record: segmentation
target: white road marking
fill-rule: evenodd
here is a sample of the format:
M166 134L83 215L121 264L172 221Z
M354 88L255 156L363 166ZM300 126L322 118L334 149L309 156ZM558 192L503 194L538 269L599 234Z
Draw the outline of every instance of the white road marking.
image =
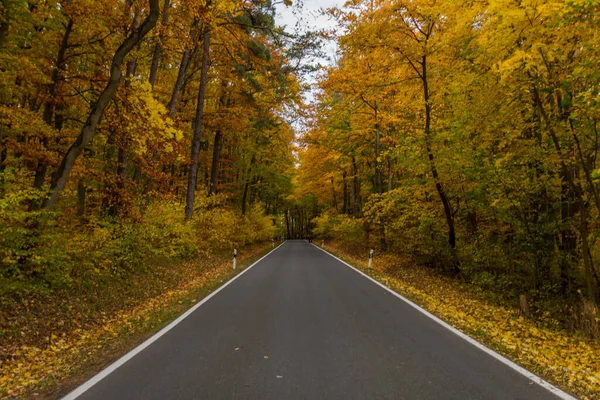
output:
M516 371L555 395L559 398L565 400L577 400L577 399L536 375L496 352L455 328L401 295L341 259L327 251L313 244L314 247L322 251L363 276L414 308L436 322L479 349Z
M197 309L230 284L275 251L285 244L284 242L275 248L221 286L168 325L126 354L70 393L61 400L74 400L135 356L148 347L162 336L172 329Z

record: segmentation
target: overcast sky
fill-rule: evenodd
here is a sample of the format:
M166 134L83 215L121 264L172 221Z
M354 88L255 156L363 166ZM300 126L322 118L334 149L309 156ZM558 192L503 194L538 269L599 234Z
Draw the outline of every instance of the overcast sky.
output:
M276 6L278 13L275 22L278 26L285 26L287 31L291 33L300 33L308 31L316 31L335 27L335 22L322 14L319 10L337 6L342 7L346 0L303 0L302 4L295 0L291 0L295 2L292 7L288 7L282 4ZM314 73L300 78L305 82L313 88L303 93L304 102L310 103L314 102L316 98L316 85L318 78ZM333 65L336 53L336 43L333 41L325 45L323 50L327 57L309 61L312 65L315 61L323 65ZM297 137L301 136L307 126L302 117L298 119L295 115L291 123L294 128Z
M301 0L301 3L297 0L291 0L295 3L292 7L288 7L282 4L277 5L278 14L275 21L278 26L286 26L289 32L304 32L308 30L313 31L335 27L335 22L325 16L323 16L319 10L337 6L342 7L346 0ZM329 58L333 58L335 55L336 47L334 43L330 43L324 50Z

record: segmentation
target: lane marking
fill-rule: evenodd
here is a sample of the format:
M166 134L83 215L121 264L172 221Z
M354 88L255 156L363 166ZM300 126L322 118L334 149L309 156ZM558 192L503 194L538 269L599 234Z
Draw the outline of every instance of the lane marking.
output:
M87 381L61 399L63 400L72 400L76 399L114 371L148 347L162 336L172 329L197 309L230 284L264 259L283 246L286 242L285 241L272 250L248 267L225 283L192 307L183 314L146 340L107 367Z
M384 285L380 282L369 276L353 266L327 251L313 244L313 246L334 258L343 264L400 299L415 309L452 332L479 349L496 359L555 395L559 398L565 400L578 400L572 396L538 376L491 349L447 323L403 296Z

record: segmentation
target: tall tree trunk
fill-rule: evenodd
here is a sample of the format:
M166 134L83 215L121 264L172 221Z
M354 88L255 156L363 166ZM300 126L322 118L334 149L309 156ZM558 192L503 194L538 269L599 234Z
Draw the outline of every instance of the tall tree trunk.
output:
M219 170L219 162L222 149L223 145L223 134L221 129L217 129L215 133L211 171L209 187L208 195L211 196L217 193L217 189Z
M175 114L178 98L183 86L187 73L187 71L191 63L191 56L190 58L191 51L190 49L186 49L183 54L180 64L176 81L172 91L171 97L167 107L169 111L169 117L173 118Z
M453 251L456 247L456 237L454 219L449 202L442 184L439 177L430 143L431 127L431 114L432 114L428 84L427 65L427 56L423 54L421 64L422 68L421 73L423 88L425 107L425 133L426 149L431 172L434 180L435 186L443 206L448 228L448 244ZM457 260L453 260L455 263L455 270L458 270Z
M334 209L337 213L338 208L337 201L337 197L335 189L335 185L334 178L335 177L331 176L330 181L331 181L332 191L333 203Z
M86 188L85 183L83 178L80 178L78 182L77 195L77 216L82 217L85 215L86 203Z
M219 163L222 150L224 137L222 129L217 129L215 133L213 148L213 153L210 176L209 185L208 196L216 195L219 176ZM226 109L230 106L230 99L226 100L227 96L227 91L228 81L224 79L221 80L222 92L219 101L219 107L222 107Z
M296 224L297 224L295 212L290 214L291 230L291 237L292 239L296 239Z
M375 100L374 108L376 124L375 123L376 135L376 168L377 190L380 195L383 194L383 182L382 178L381 155L381 137L378 105ZM379 226L380 236L380 245L382 252L387 252L387 245L385 233L385 226L383 222L380 222Z
M0 49L5 45L8 34L9 27L11 16L9 12L9 0L2 0L0 3L1 7L0 20Z
M249 181L246 181L244 187L244 189L242 197L242 206L241 211L242 215L245 215L246 211L246 205L248 192L249 186Z
M248 176L245 183L244 188L242 199L242 214L243 216L246 212L246 207L248 195L250 187L251 173L252 169L250 168L248 172ZM256 157L257 156L253 155L250 164L251 166L255 164L256 162Z
M6 188L5 190L6 180L5 175L7 154L6 137L4 126L0 125L0 200L5 197Z
M161 30L157 43L155 44L149 77L149 82L152 86L154 88L157 77L158 69L162 53L162 49L164 44L165 38L165 34ZM168 23L170 7L170 0L164 0L162 19L162 28L165 29Z
M203 52L201 72L200 83L198 94L198 98L191 152L191 159L188 177L188 182L185 213L185 220L191 220L193 212L195 193L197 182L198 162L200 147L204 109L204 103L206 90L209 61L210 39L210 28L207 24L204 29L203 38Z
M359 218L362 212L361 207L360 185L360 181L358 177L358 171L356 163L356 159L354 155L352 157L353 178L352 187L352 197L353 215L355 218Z
M580 232L582 244L582 254L584 266L584 274L587 290L588 298L595 303L596 299L596 290L593 273L593 266L591 261L588 237L587 215L585 205L582 198L580 200L579 209L580 215Z
M570 270L575 259L574 253L577 246L576 232L571 229L569 222L573 220L577 211L577 206L575 203L574 193L569 188L564 179L561 185L561 220L565 226L560 231L560 236L558 241L561 254L560 265L560 287L562 295L567 297L570 287Z
M347 179L347 173L345 169L343 172L343 213L346 214L348 213L348 193L346 177Z
M375 162L376 170L376 187L377 193L382 194L383 192L382 175L380 158L381 150L381 146L380 139L381 141L380 132L380 127L379 118L378 105L376 101L375 101L373 109L374 109L375 117L376 144L376 158Z
M388 192L392 190L393 190L393 164L392 160L390 156L387 157L388 165Z
M57 117L53 127L53 118L57 104L57 90L59 82L62 78L62 74L65 68L65 57L66 51L69 45L68 41L73 28L73 20L69 19L58 50L57 55L51 77L51 82L48 88L48 100L44 103L43 120L47 125L56 129L62 128L62 119ZM33 188L41 190L44 184L48 168L48 161L44 158L39 158L35 174ZM33 201L29 204L29 211L38 210L43 204L41 202ZM43 147L47 148L47 139L45 136L42 140Z
M85 123L78 137L68 150L64 156L51 186L51 193L44 206L49 210L53 209L67 181L77 159L94 136L97 125L102 117L105 110L115 93L120 83L122 74L121 67L125 58L134 47L139 44L144 37L154 26L158 18L159 12L158 0L149 0L150 6L150 11L147 17L137 30L131 32L115 53L111 64L109 81L96 102L92 107Z
M123 189L127 178L128 155L129 147L129 137L123 137L118 149L118 157L117 169L118 185L119 189ZM135 75L137 64L137 59L132 59L127 64L126 73L126 77L124 85L127 89L131 87L131 77Z
M169 117L172 118L174 117L179 97L185 85L187 79L187 75L189 68L197 53L199 49L198 44L192 49L186 49L182 55L178 72L178 75L174 86L171 95L167 108L169 111ZM191 36L195 36L194 30Z
M285 225L287 232L288 236L286 237L291 240L292 236L290 233L290 212L286 207L285 214Z

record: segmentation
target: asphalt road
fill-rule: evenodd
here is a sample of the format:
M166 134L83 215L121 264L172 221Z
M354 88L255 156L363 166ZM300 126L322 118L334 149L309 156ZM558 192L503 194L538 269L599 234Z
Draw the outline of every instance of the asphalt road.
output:
M288 241L201 306L160 338L82 394L79 399L410 399L556 399L555 395L471 344L329 255L304 241Z

